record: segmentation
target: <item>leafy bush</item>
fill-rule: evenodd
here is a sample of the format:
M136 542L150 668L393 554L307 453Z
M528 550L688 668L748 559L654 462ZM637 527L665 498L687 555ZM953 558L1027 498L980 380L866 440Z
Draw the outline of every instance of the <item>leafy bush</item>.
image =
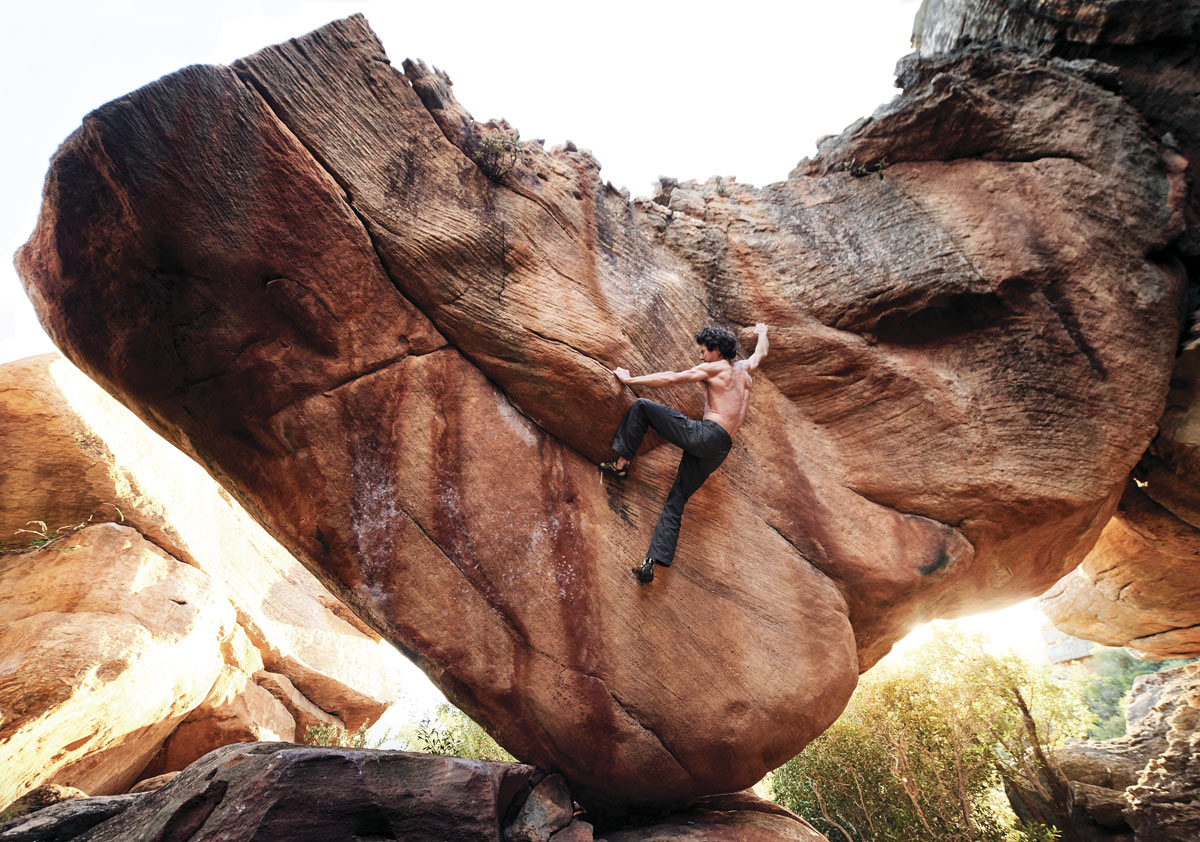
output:
M499 131L484 133L475 143L472 158L485 174L493 181L500 182L513 168L517 163L526 159L529 154L517 138Z
M371 748L376 748L387 739L387 735L369 742L367 732L371 721L366 720L354 732L349 732L342 728L335 725L325 725L307 726L305 742L310 745L326 747Z
M890 166L885 156L870 164L859 164L855 158L843 162L841 170L849 172L854 178L862 178L874 173L878 174L879 180L883 179L883 170Z
M416 728L412 744L416 750L428 753L490 761L514 761L513 756L499 746L486 731L461 711L448 704L442 704L436 710L436 720L423 720Z
M1072 686L1055 680L1048 667L1038 668L1014 656L998 657L985 653L978 637L942 629L928 644L899 663L883 663L864 676L847 710L827 732L776 772L771 789L776 800L804 816L831 839L855 842L907 842L914 839L1000 841L1049 839L1047 827L1034 821L1020 828L1004 797L1004 783L1038 792L1051 804L1064 797L1065 781L1049 767L1045 752L1072 736L1082 736L1093 719Z

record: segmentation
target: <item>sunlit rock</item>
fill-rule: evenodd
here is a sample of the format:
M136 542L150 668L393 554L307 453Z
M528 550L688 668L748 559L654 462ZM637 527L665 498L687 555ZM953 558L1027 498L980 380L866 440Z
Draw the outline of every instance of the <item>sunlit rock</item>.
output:
M412 61L395 70L360 16L223 67L189 67L93 112L53 159L39 226L16 260L44 323L70 359L211 472L365 621L416 657L437 685L520 758L563 773L580 799L601 803L668 804L747 786L797 751L838 716L856 678L914 623L1038 594L1078 563L1099 535L1162 413L1183 308L1184 267L1168 248L1185 228L1186 159L1164 147L1135 110L1100 79L1054 61L993 51L906 62L902 96L769 187L683 183L667 206L607 189L587 152L527 145L502 167L485 151L513 133L505 123L476 124L450 94L449 78ZM649 448L624 486L603 483L594 468L632 396L608 370L682 368L694 358L691 333L713 319L733 324L745 342L756 320L772 324L772 345L730 458L690 502L676 566L646 589L631 579L678 458L670 448ZM680 387L655 395L697 415L700 393Z

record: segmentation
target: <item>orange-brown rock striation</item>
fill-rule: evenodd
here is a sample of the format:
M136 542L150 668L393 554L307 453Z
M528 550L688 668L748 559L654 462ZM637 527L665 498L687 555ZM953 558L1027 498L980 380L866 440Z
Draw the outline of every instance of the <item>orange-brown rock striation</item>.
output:
M1148 658L1200 655L1200 450L1200 405L1197 378L1200 373L1200 341L1194 333L1181 350L1171 380L1171 390L1157 433L1135 472L1135 477L1092 554L1045 596L1044 609L1059 628L1078 637L1131 648ZM1200 168L1200 2L1131 4L1120 0L1089 0L1083 4L1051 0L971 0L926 0L914 26L914 40L928 59L963 48L1019 50L1070 67L1119 93L1147 122L1162 143L1187 161L1190 174ZM1200 259L1200 186L1193 175L1189 180L1184 232L1171 246L1195 279Z
M907 64L900 99L821 146L821 156L769 187L686 183L634 202L604 183L589 153L524 144L511 160L489 155L513 133L505 123L476 124L452 98L448 78L415 62L396 70L362 17L353 17L225 67L189 67L93 112L53 158L40 223L16 261L47 329L74 362L218 478L366 622L415 655L436 683L520 758L563 773L587 802L663 804L745 787L796 752L838 715L863 670L915 622L1039 593L1079 562L1099 534L1161 414L1181 320L1184 270L1168 248L1184 228L1185 167L1121 96L1060 64L996 51ZM730 458L690 502L676 566L645 589L628 570L640 558L678 457L670 447L647 450L624 486L602 482L594 467L633 396L608 373L616 364L643 371L685 367L694 357L691 333L710 320L732 324L746 341L757 320L772 324L772 346ZM696 414L699 390L679 387L654 395ZM882 177L857 178L845 163L873 167L886 158Z
M303 740L310 724L355 728L367 718L374 720L401 694L402 656L366 629L195 464L173 448L56 353L0 365L0 546L0 727L0 807L46 780L70 783L91 794L120 793L139 778L183 767L212 748L233 742L269 739Z

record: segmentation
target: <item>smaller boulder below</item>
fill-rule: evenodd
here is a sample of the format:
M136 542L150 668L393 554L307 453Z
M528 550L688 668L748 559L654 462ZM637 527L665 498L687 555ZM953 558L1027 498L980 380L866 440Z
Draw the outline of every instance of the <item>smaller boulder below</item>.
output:
M68 842L77 838L92 828L121 813L142 796L138 794L75 798L60 801L37 811L0 825L0 842Z
M407 842L442 842L448 838L464 842L498 842L498 828L512 801L534 774L533 766L510 763L494 763L397 751L308 747L275 743L228 745L207 754L184 770L169 787L144 795L132 808L81 837L88 842L125 842L130 839L158 839L186 827L191 832L170 838L189 838L203 827L203 836L225 842L318 840L337 842L371 838L403 839Z
M360 842L366 839L402 839L406 841L498 842L515 838L570 842L829 842L808 823L778 805L747 792L703 798L684 811L643 822L634 827L612 827L597 833L590 822L573 815L574 800L563 779L518 763L496 763L408 752L302 746L274 743L250 743L220 747L192 764L166 786L153 792L104 798L84 798L50 807L0 828L0 842L124 842L130 839L218 839L222 842L306 842Z
M574 811L571 794L562 776L555 774L545 778L533 788L512 824L504 831L505 842L549 842L550 838L571 823Z

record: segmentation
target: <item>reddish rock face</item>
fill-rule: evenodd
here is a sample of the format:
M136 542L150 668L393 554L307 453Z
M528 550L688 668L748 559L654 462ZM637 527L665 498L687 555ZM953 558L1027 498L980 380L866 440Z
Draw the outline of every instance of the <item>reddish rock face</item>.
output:
M822 147L821 157L768 188L689 183L633 204L602 181L589 154L526 144L507 170L486 154L506 125L478 126L449 95L449 80L413 62L396 71L362 18L353 17L224 68L189 67L92 113L53 159L41 221L17 263L49 332L75 362L214 474L365 620L416 657L445 693L520 757L565 774L577 796L594 803L666 804L749 785L800 749L839 714L856 680L913 623L1038 593L1079 562L1104 525L1161 412L1181 315L1183 270L1166 248L1184 227L1184 159L1162 148L1124 99L1055 63L980 53L907 66L902 98ZM594 468L632 396L608 371L682 369L696 360L691 333L714 319L735 326L745 345L756 320L772 324L772 345L730 457L689 503L676 566L645 588L632 580L679 455L669 446L647 450L623 486L602 481ZM697 415L700 390L678 387L653 396ZM842 164L887 158L883 177L857 178Z
M1131 484L1092 554L1047 593L1042 604L1056 626L1070 634L1110 645L1128 646L1148 658L1200 655L1200 578L1196 574L1200 545L1200 339L1196 332L1197 313L1191 314L1192 330L1176 362L1166 408L1157 425L1157 434L1135 471L1137 486ZM1058 0L1018 0L1014 2L926 0L914 26L914 42L927 59L965 47L1018 49L1077 70L1122 95L1172 150L1186 160L1191 174L1185 208L1186 228L1170 247L1192 270L1194 296L1196 259L1200 254L1200 182L1193 176L1200 164L1200 42L1193 36L1200 24L1200 3L1131 4L1116 0L1089 0L1083 4Z
M1200 557L1200 531L1148 497L1144 490L1131 481L1118 512L1105 528L1098 543L1082 564L1053 586L1041 599L1043 610L1055 626L1075 636L1113 646L1127 646L1148 659L1200 655L1200 587L1196 581Z

